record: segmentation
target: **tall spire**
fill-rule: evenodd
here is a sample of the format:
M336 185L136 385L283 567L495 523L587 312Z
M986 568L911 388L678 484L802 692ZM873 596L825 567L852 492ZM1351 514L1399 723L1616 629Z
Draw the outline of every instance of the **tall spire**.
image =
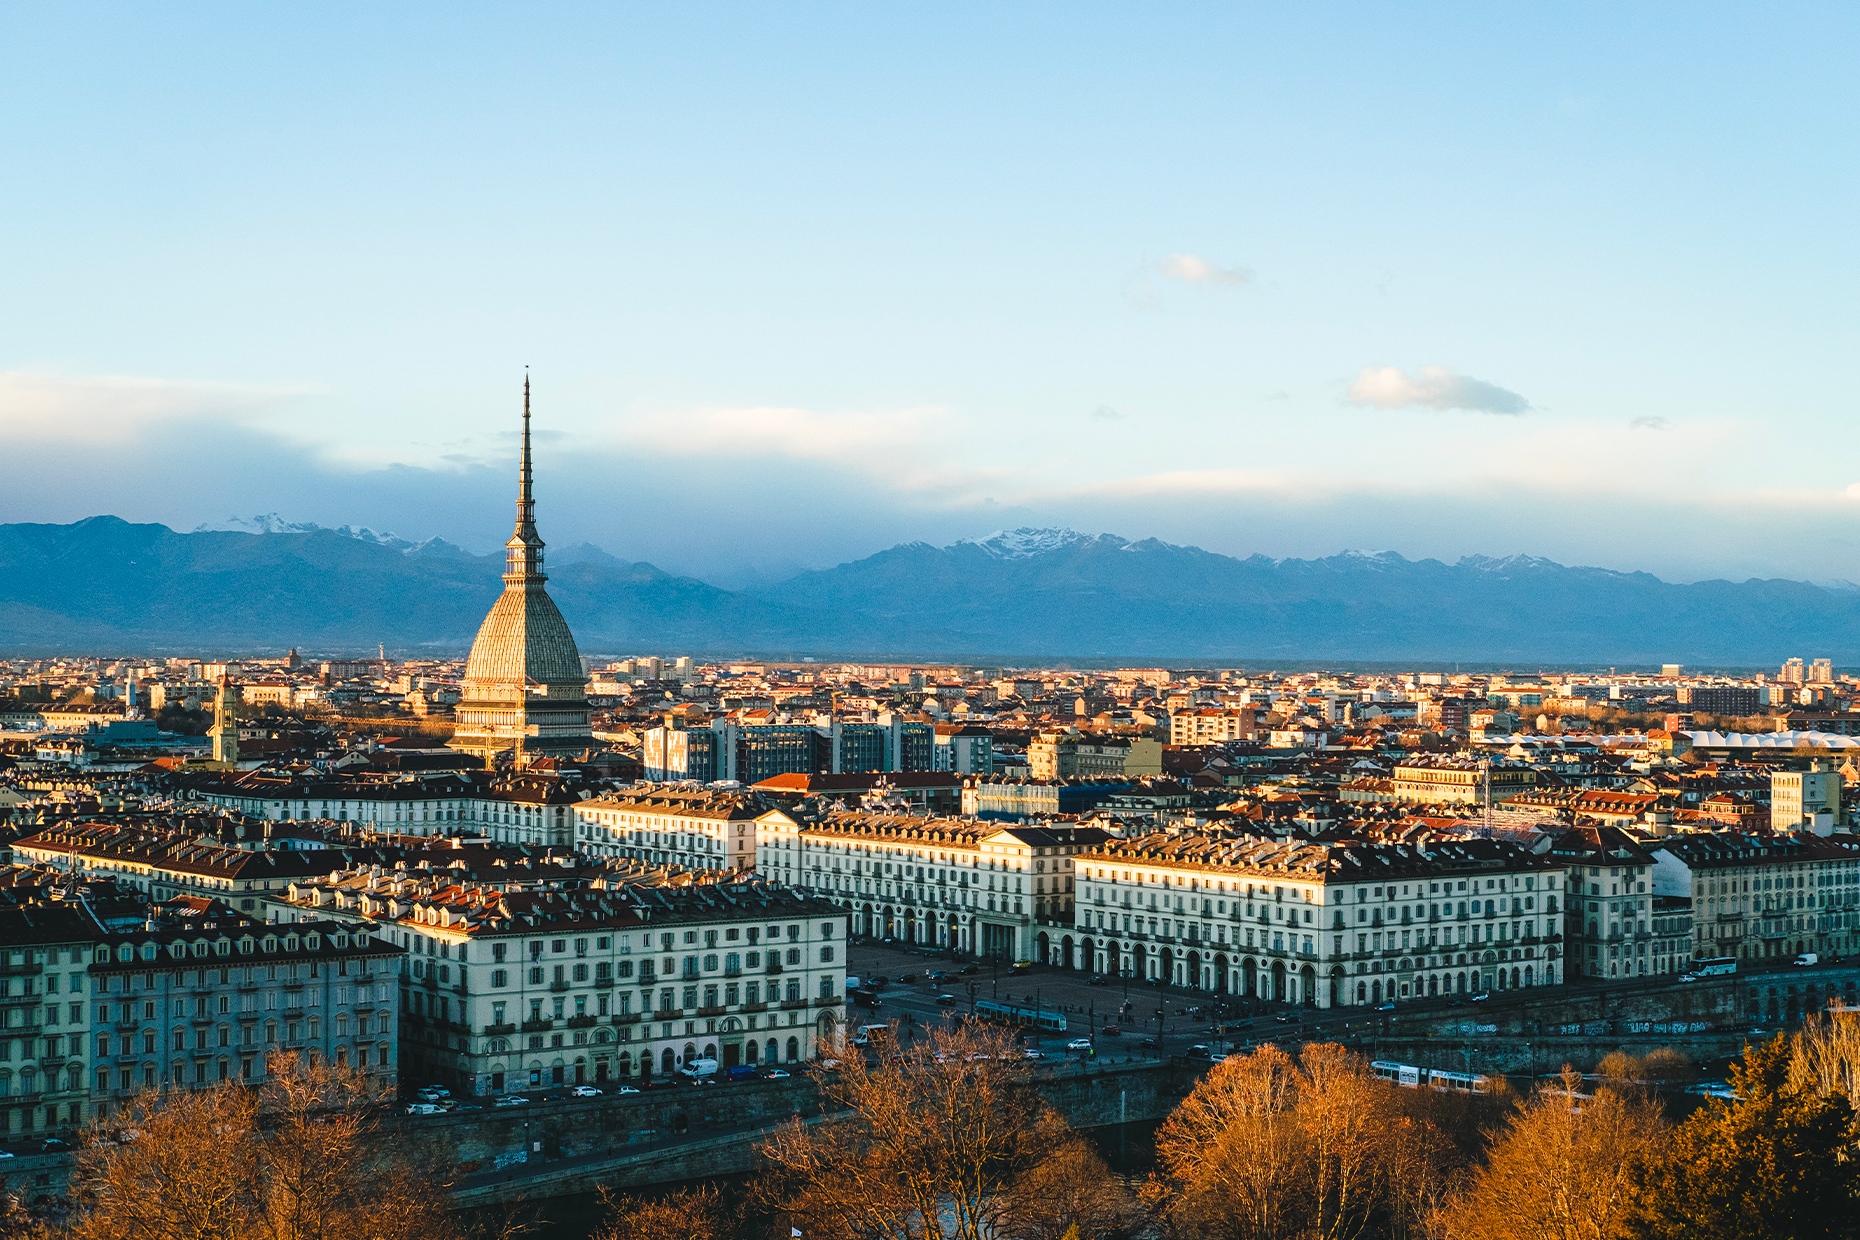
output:
M506 566L503 580L510 585L539 586L546 579L543 570L543 542L535 527L530 424L530 381L526 366L524 387L520 482L515 527L512 537L506 544Z
M534 509L531 440L530 378L526 367L523 402L523 420L519 494L517 502L516 533L534 532Z

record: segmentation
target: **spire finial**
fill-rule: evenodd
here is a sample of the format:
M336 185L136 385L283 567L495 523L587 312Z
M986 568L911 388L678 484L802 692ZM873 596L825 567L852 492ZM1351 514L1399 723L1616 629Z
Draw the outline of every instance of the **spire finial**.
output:
M523 419L520 476L520 490L518 500L518 529L534 524L531 443L530 378L526 364L524 388Z

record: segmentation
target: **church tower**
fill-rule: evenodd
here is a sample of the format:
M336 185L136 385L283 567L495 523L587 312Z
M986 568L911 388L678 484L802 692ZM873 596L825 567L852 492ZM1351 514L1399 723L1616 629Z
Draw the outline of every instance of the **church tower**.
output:
M525 376L522 443L515 529L505 546L504 590L479 628L468 661L451 747L490 763L507 750L520 762L534 757L577 755L593 745L585 696L586 679L576 644L559 610L544 589L544 544L535 526L530 427L530 386Z
M228 676L222 675L219 679L215 697L214 722L211 732L213 763L236 769L239 759L239 731L237 717L239 692Z

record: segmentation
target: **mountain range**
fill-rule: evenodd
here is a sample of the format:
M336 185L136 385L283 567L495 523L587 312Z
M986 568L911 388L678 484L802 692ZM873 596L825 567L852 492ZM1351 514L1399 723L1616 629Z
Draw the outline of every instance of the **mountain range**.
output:
M1767 665L1794 654L1860 663L1860 590L1784 580L1664 582L1649 574L1562 565L1530 556L1408 560L1392 552L1347 552L1320 559L1236 558L1189 546L1064 530L1020 529L939 547L918 541L753 590L732 591L616 557L588 543L549 551L550 588L585 652L739 653L1045 659L1207 660L1231 665L1337 661ZM501 556L480 556L438 539L413 541L361 528L328 529L265 517L187 533L102 515L67 525L0 524L0 651L236 652L299 647L309 654L388 647L441 654L465 650L500 587Z

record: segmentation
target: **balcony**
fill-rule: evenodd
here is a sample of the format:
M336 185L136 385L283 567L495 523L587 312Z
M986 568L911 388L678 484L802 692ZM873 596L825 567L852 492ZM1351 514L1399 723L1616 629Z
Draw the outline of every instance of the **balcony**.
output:
M652 1014L652 1019L660 1021L667 1021L681 1019L684 1013L682 1009L670 1008L668 1009L660 1009Z
M521 1032L528 1033L548 1032L554 1028L554 1019L542 1018L538 1019L526 1020L521 1024Z
M610 1017L610 1023L616 1026L637 1024L642 1018L640 1014L632 1013L622 1013Z
M726 968L723 975L727 978L733 978L740 977L742 973L741 968Z
M696 1014L701 1017L712 1017L722 1015L726 1010L724 1006L718 1005L707 1005L696 1008Z
M814 1006L819 1007L830 1007L839 1006L842 1002L842 998L834 996L817 997L813 1002Z
M777 975L783 973L783 966L778 963L771 963L766 966L764 971L766 975Z
M780 1006L781 1010L790 1010L803 1009L809 1006L808 1000L804 999L792 999L781 1001Z
M596 1024L598 1017L591 1015L578 1015L567 1018L567 1028L572 1029L590 1028Z
M507 1022L501 1023L487 1024L482 1031L485 1036L507 1036L517 1032L517 1027L513 1024Z
M764 1002L749 1002L741 1005L741 1011L745 1013L756 1013L763 1012L768 1010L768 1004Z

